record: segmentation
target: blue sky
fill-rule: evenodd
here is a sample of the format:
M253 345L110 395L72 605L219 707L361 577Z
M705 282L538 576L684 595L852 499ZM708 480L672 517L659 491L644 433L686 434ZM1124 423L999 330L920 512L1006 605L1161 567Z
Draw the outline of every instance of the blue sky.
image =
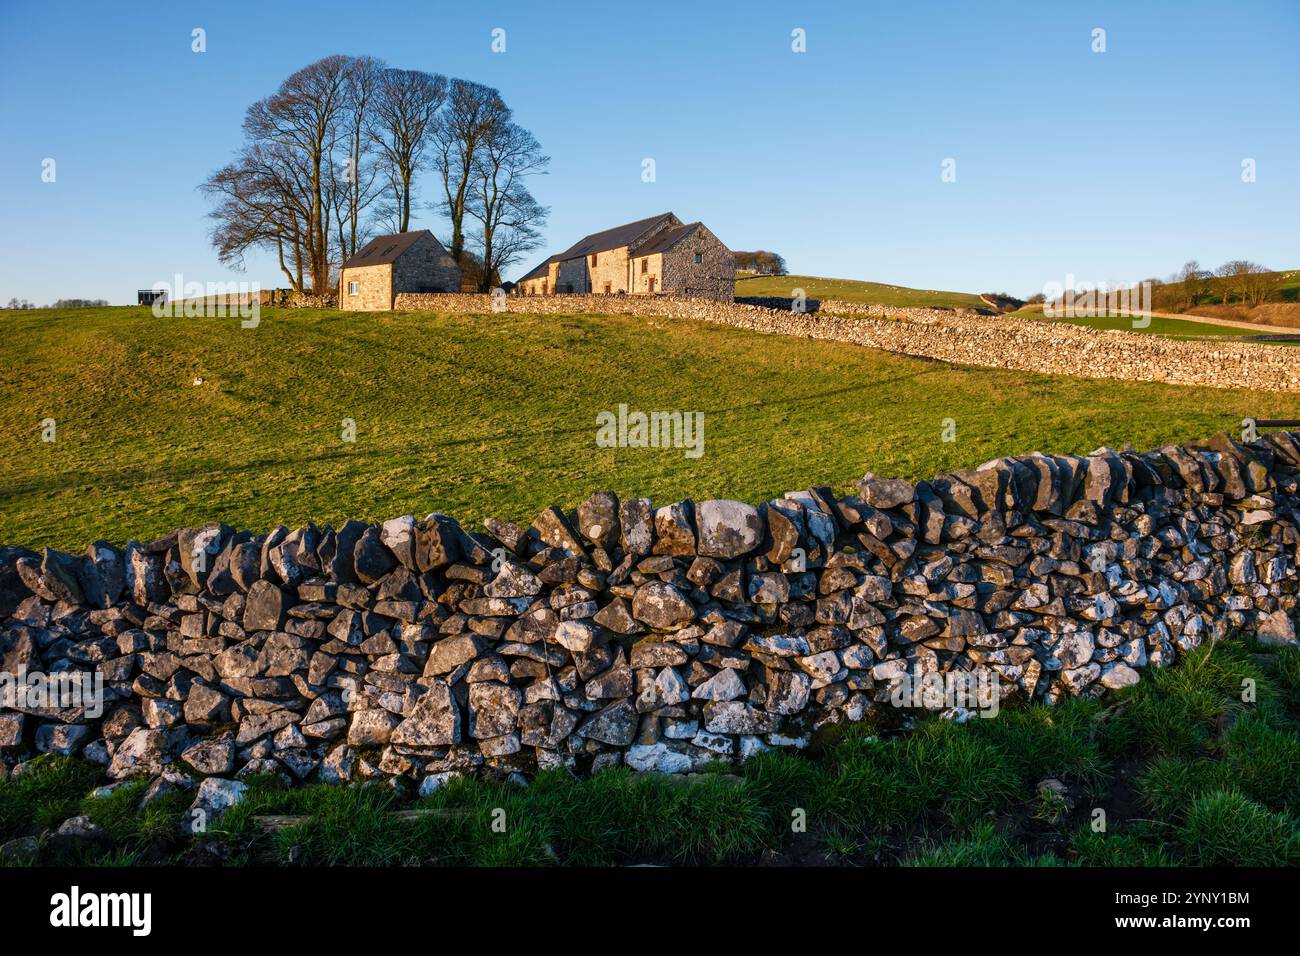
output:
M221 267L207 242L206 202L195 187L232 155L245 109L294 70L327 53L373 54L396 66L436 71L494 85L552 156L551 173L534 181L534 193L553 210L546 245L512 270L515 275L588 232L666 210L705 222L733 249L776 249L794 272L885 281L915 287L1031 294L1048 282L1125 280L1168 274L1189 257L1209 266L1245 257L1276 268L1300 268L1300 2L1242 3L855 3L457 4L422 2L23 3L0 2L0 298L104 297L117 304L177 272L197 281L257 280L266 288L285 284L269 256L251 260L242 275ZM445 222L422 210L415 223L445 235ZM207 53L190 52L194 27L207 30ZM57 182L41 182L42 160L57 160ZM807 53L790 51L794 28L806 30ZM506 53L489 49L495 27L506 29ZM1256 160L1257 182L1240 180L1244 158ZM1096 27L1106 29L1106 53L1090 50ZM641 182L641 162L656 161L657 181ZM941 163L956 160L956 182L941 181Z

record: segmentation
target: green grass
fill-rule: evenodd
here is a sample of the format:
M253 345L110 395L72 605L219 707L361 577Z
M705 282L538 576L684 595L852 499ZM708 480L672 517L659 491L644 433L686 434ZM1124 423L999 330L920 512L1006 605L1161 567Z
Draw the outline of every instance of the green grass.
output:
M1242 715L1255 713L1276 722L1284 712L1274 682L1240 642L1207 644L1180 659L1177 667L1145 669L1143 681L1126 693L1123 709L1107 723L1106 744L1114 754L1134 752L1159 756L1188 758L1206 753L1206 748ZM1246 681L1253 682L1255 700L1251 703L1243 699Z
M1169 338L1210 343L1217 341L1234 341L1261 334L1266 330L1244 328L1198 321L1194 317L1186 319L1174 318L1166 316L1151 316L1149 320L1125 316L1082 316L1048 319L1044 314L1042 305L1028 305L1008 315L1039 321L1050 321L1103 330L1126 331L1160 335ZM1284 342L1274 342L1269 344L1291 345L1300 343ZM1135 321L1147 322L1140 326L1134 326Z
M737 277L735 292L737 297L752 296L792 297L794 289L801 288L809 299L833 299L847 302L899 307L965 308L992 311L992 307L981 299L979 294L918 289L858 280L787 275L774 276Z
M1009 314L1013 316L1107 330L1142 332L1174 338L1202 340L1216 338L1236 339L1258 333L1248 329L1197 321L1193 318L1183 319L1152 315L1148 325L1135 326L1134 322L1145 322L1141 317L1117 316L1082 316L1047 319L1041 305L1029 305Z
M357 314L267 309L257 330L241 330L236 319L155 319L143 308L20 313L5 319L7 361L0 371L0 542L77 546L96 538L146 537L213 518L252 528L440 510L472 522L488 513L523 521L552 500L571 507L598 487L671 499L717 495L757 500L817 482L846 487L865 470L916 478L1031 448L1082 453L1102 444L1148 446L1209 435L1248 416L1296 417L1300 397L1068 378L944 365L833 343L767 336L681 320L586 316ZM905 733L891 711L869 724L823 729L807 754L765 753L732 775L706 774L691 784L617 770L580 782L559 771L540 775L526 789L503 782L459 780L423 801L387 785L286 789L273 778L253 778L249 799L198 838L182 831L189 795L176 792L140 809L144 781L89 799L102 770L82 761L46 757L0 787L0 842L46 832L77 812L89 814L106 833L105 844L72 849L45 843L41 862L141 863L554 864L821 862L927 865L1143 865L1298 862L1296 779L1300 779L1300 652L1220 642L1104 701L1014 707L962 726L927 718ZM703 410L706 456L688 460L679 451L596 449L594 415L621 402L641 410ZM267 835L251 819L263 813L304 814L307 823ZM1048 776L1067 784L1070 803L1045 808L1036 785ZM1110 825L1102 834L1087 825L1093 807L1107 807ZM58 442L39 442L40 419L57 419ZM958 442L939 441L942 418L958 421ZM356 444L338 441L342 418L357 422ZM392 811L416 806L438 812L401 822ZM1242 701L1243 681L1254 682L1255 700Z
M100 775L100 768L86 761L65 759L47 755L34 761L31 768L20 776L0 783L0 845L30 829L54 827L66 819L77 814L82 800Z
M772 750L733 770L681 778L614 770L580 780L561 770L542 772L525 787L508 781L460 778L420 801L409 788L378 783L288 789L276 776L250 776L248 798L196 836L187 832L189 793L175 792L139 808L146 781L121 784L108 796L88 797L101 769L78 759L42 757L29 772L0 784L0 842L47 832L75 813L87 813L106 833L99 843L67 846L46 837L37 856L11 858L17 863L123 865L170 863L369 865L561 865L818 863L929 866L1039 866L1300 865L1300 827L1295 780L1300 779L1300 715L1285 690L1287 653L1227 641L1201 650L1190 660L1101 701L1005 706L998 716L958 725L925 715L908 730L897 711L885 710L871 723L823 728L805 753ZM1196 726L1193 734L1172 736L1150 723L1154 714L1175 715ZM1048 776L1063 782L1068 796L1046 811L1038 784ZM270 814L301 815L303 822L268 833L253 818ZM1258 681L1254 703L1240 701L1239 679L1246 674ZM1105 829L1094 828L1097 808L1106 813ZM411 819L393 815L409 808L425 811Z
M1158 829L1138 823L1130 826L1128 833L1116 834L1095 831L1089 824L1082 824L1071 839L1070 858L1076 865L1104 867L1168 867L1181 865L1183 861L1180 851L1165 846Z
M157 319L145 308L17 312L5 317L6 358L0 372L0 543L81 548L96 538L146 540L177 527L218 520L253 530L441 511L474 528L487 515L526 522L550 502L572 507L600 488L657 499L732 497L755 502L816 483L846 488L866 471L914 479L1029 450L1085 453L1101 445L1147 447L1208 436L1250 417L1300 418L1300 396L1071 378L949 365L836 343L763 335L706 323L621 316L371 314L265 309L258 329L240 329L238 319ZM681 450L596 448L595 415L621 404L645 411L680 409L705 413L704 457L687 459ZM57 442L41 442L41 420L55 419ZM946 417L957 421L957 441L940 440ZM342 419L356 422L356 442L341 441Z
M941 842L927 844L904 860L902 865L918 867L1059 866L1062 862L1052 855L1031 856L987 822L974 827L970 834Z
M1179 832L1192 864L1207 866L1300 866L1300 832L1295 819L1267 810L1234 789L1213 791L1195 799Z

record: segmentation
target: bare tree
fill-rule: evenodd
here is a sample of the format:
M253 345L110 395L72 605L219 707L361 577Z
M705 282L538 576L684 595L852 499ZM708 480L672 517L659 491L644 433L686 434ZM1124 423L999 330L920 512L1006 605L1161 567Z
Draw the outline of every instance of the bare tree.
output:
M1174 291L1172 304L1179 311L1184 311L1196 305L1200 297L1209 290L1211 274L1201 268L1197 260L1189 260L1174 275L1171 280Z
M448 80L442 75L410 70L388 69L382 72L368 122L370 137L379 146L387 166L390 185L394 191L398 208L398 232L408 231L414 179L426 150L432 144L438 123L438 112L447 98Z
M550 210L536 201L524 184L527 177L544 173L550 161L531 132L512 122L505 122L490 130L483 139L473 161L473 175L465 209L467 214L478 224L475 234L483 267L479 292L490 291L493 275L499 275L504 268L541 242L539 230L546 222Z
M1260 302L1276 299L1280 297L1280 291L1286 282L1286 274L1281 271L1271 271L1265 270L1258 278L1260 293Z
M1231 297L1235 295L1243 302L1248 300L1248 280L1253 264L1246 260L1232 260L1225 263L1215 270L1217 292L1220 296L1223 305L1229 304Z
M252 142L272 144L282 152L290 168L290 179L305 208L305 259L313 293L323 294L329 286L331 237L329 225L331 210L326 198L333 160L329 151L336 142L336 124L346 107L345 94L349 58L332 54L290 75L274 95L251 106L243 126L247 136Z
M533 136L510 121L511 114L496 89L427 72L392 69L373 57L328 56L290 75L274 94L249 107L243 125L245 139L232 162L213 173L200 187L215 203L211 239L222 261L241 268L248 252L272 251L293 290L321 294L333 288L331 278L339 263L354 255L380 223L397 232L409 231L421 170L432 163L444 187L437 207L451 220L450 251L459 263L465 256L467 214L484 257L484 283L541 241L537 231L549 215L524 186L525 177L543 172L548 161Z
M294 291L303 292L304 271L310 258L307 240L310 200L293 152L283 147L253 143L244 146L236 160L214 173L200 188L217 202L216 208L208 215L216 222L210 237L221 262L242 269L246 254L260 248L274 249L279 266Z
M760 274L773 275L787 275L787 267L783 257L776 253L762 250L756 251L739 251L734 253L735 261L737 269L748 269Z
M345 97L347 159L344 174L346 205L337 214L339 231L340 259L350 258L366 240L362 216L376 197L375 185L378 179L378 164L369 162L372 142L367 126L373 102L380 86L382 74L386 68L382 60L368 56L358 56L350 61L346 74Z
M1251 306L1256 306L1261 304L1268 298L1270 293L1277 283L1277 273L1260 264L1252 262L1246 262L1244 271L1241 277L1244 301Z
M510 121L510 112L495 89L468 81L453 79L448 90L446 110L439 125L434 163L442 181L444 196L440 206L453 225L449 253L459 262L464 248L464 220L474 174L475 161L484 140L491 132Z

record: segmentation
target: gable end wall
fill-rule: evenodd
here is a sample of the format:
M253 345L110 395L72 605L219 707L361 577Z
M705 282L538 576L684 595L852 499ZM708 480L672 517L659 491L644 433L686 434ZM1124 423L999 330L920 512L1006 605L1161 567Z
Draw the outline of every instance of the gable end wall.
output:
M411 292L459 292L461 287L461 269L450 255L434 237L427 235L422 237L400 256L393 265L393 289L394 293Z
M386 263L377 265L352 267L341 270L339 296L339 309L346 311L386 311L392 308L393 299L392 276L392 265ZM349 286L351 282L358 282L358 291L356 295L349 294Z
M729 302L734 301L735 255L704 226L700 226L690 235L662 254L662 288L683 297ZM695 254L701 255L701 263L695 263Z

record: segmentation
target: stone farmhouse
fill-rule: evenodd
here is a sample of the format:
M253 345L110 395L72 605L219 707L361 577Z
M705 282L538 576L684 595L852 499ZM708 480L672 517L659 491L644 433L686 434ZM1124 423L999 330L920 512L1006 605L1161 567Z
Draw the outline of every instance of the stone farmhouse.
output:
M339 309L354 311L384 311L392 309L396 295L402 292L460 292L461 268L428 229L375 237L340 268Z
M563 252L548 258L520 279L514 293L527 296L562 294L608 294L667 295L731 302L734 298L734 255L702 222L684 223L670 212L588 235Z

